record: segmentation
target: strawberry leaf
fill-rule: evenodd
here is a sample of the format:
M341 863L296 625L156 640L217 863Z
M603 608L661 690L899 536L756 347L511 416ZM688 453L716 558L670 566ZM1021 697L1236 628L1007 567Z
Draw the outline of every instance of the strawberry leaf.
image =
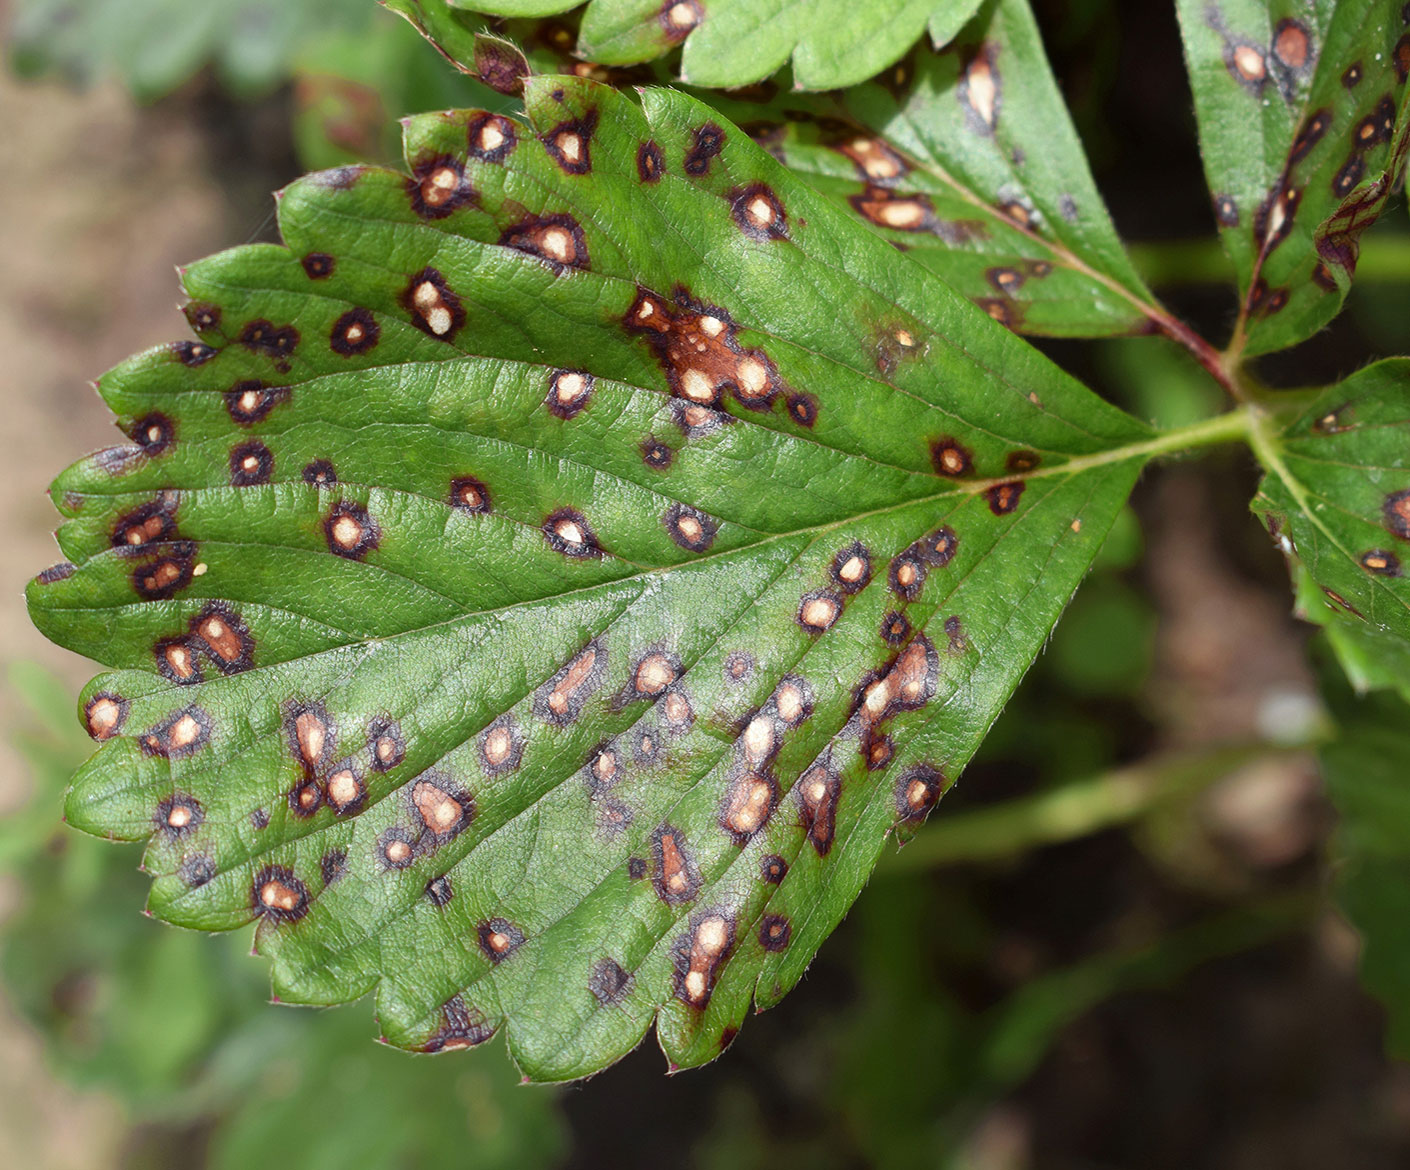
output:
M1311 336L1339 311L1356 268L1360 233L1376 219L1404 169L1410 134L1405 95L1410 62L1410 11L1401 0L1322 0L1295 4L1288 0L1179 0L1179 12L1215 220L1239 277L1240 313L1233 347L1253 355L1288 347Z
M794 81L802 89L823 90L856 84L893 64L927 33L937 47L946 43L981 5L982 0L877 0L861 5L846 0L816 0L806 5L772 0L590 0L583 13L578 50L583 58L605 65L630 65L655 60L683 45L680 74L688 84L711 88L730 88L759 82L792 61ZM578 6L579 0L451 0L452 7L504 17L539 17L564 13Z
M66 563L39 575L28 591L33 620L51 637L112 667L85 690L83 716L101 747L74 779L66 816L85 832L148 842L152 913L190 928L229 929L255 920L280 1000L332 1004L375 992L382 1031L392 1044L432 1051L477 1044L503 1025L515 1060L535 1080L585 1076L632 1048L652 1024L674 1065L711 1060L750 1007L778 1001L855 898L889 835L909 836L969 759L1086 570L1147 456L1164 445L785 170L712 109L674 91L645 90L641 102L582 78L535 77L524 88L529 125L477 110L423 115L405 130L410 175L358 166L304 177L279 198L281 244L237 247L184 270L188 317L201 337L135 356L98 383L134 442L77 463L53 487Z

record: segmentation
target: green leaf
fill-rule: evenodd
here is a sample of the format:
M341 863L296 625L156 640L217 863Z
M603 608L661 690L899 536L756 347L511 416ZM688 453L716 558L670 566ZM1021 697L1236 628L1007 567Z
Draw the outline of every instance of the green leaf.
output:
M1277 433L1271 433L1266 423L1254 426L1255 448L1267 471L1252 507L1263 519L1279 548L1307 571L1323 595L1318 601L1332 624L1352 628L1380 644L1410 645L1410 587L1404 574L1410 558L1410 474L1403 452L1410 428L1410 358L1382 361L1323 391Z
M814 0L807 4L772 0L590 0L583 13L578 50L583 58L605 65L629 65L655 60L683 45L680 75L690 85L729 89L763 80L792 60L793 78L799 89L822 90L855 85L898 61L926 32L937 47L944 45L980 6L981 0L875 0L863 5L844 0ZM579 0L451 0L452 7L506 17L538 17L563 13L577 7Z
M1404 779L1410 772L1410 737L1406 731L1410 708L1395 695L1383 693L1357 701L1333 697L1342 733L1320 753L1328 793L1340 818L1333 844L1338 900L1364 940L1360 966L1362 982L1386 1006L1389 1050L1401 1059L1410 1057L1410 954L1404 925L1410 910L1410 794Z
M1215 219L1239 277L1240 313L1233 347L1253 355L1286 347L1308 338L1338 312L1355 273L1359 234L1377 218L1404 167L1410 136L1405 90L1410 63L1410 12L1401 0L1227 0L1215 6L1204 0L1180 0L1178 6Z
M185 926L223 930L254 920L281 1000L333 1004L375 991L382 1032L394 1045L435 1050L480 1042L506 1022L511 1054L530 1078L586 1075L632 1048L652 1024L674 1065L713 1059L753 1003L776 1003L857 895L889 835L908 836L971 756L1098 550L1146 457L1171 445L1072 380L928 272L852 221L705 106L673 91L645 90L641 104L596 82L535 77L524 91L530 126L474 111L427 114L406 127L411 177L369 166L311 175L278 200L283 245L238 247L187 268L188 316L203 339L150 350L103 376L99 389L135 442L77 463L54 484L66 564L40 574L28 591L33 620L50 636L115 668L86 688L83 711L101 747L75 778L66 816L80 830L148 843L152 913Z
M1083 149L1049 66L1028 0L990 0L944 54L920 48L894 73L828 100L811 99L813 118L750 123L750 131L778 157L1006 324L1021 332L1052 336L1106 336L1163 329L1183 339L1188 332L1157 304L1125 254L1089 171Z

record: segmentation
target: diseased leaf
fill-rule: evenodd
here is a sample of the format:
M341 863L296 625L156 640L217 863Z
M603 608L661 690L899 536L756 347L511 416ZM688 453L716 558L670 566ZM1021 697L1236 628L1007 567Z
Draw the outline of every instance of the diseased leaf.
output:
M908 836L972 754L1091 561L1143 462L1161 443L791 175L711 109L673 91L645 90L641 104L590 80L534 77L524 91L530 126L476 110L425 115L407 123L409 176L365 166L300 179L278 200L283 245L237 247L186 269L187 316L202 338L143 353L103 377L99 389L135 442L77 463L54 484L66 563L37 577L28 596L39 628L115 669L87 687L82 709L100 748L75 779L66 815L81 830L145 840L153 914L187 926L221 930L254 920L281 1000L333 1004L375 991L382 1032L393 1044L433 1051L479 1043L505 1024L512 1056L534 1080L584 1076L631 1049L652 1024L674 1065L700 1064L726 1045L752 1002L769 1007L791 987L862 886L888 835Z
M1221 0L1179 0L1179 13L1198 118L1205 169L1221 237L1239 276L1240 314L1233 348L1254 355L1286 347L1308 338L1339 311L1356 268L1359 234L1376 219L1403 169L1410 138L1405 91L1410 62L1410 11L1401 0Z
M795 84L802 89L823 90L857 84L893 64L927 32L935 46L944 45L977 10L982 0L872 0L864 5L845 0L812 0L804 5L793 0L590 0L583 12L578 49L583 58L605 65L630 65L654 60L682 46L681 76L690 85L730 89L767 79L791 60ZM577 7L579 0L450 0L453 7L505 17L539 17L564 13Z
M1333 623L1360 628L1359 642L1410 644L1410 585L1403 574L1410 557L1410 462L1404 457L1410 428L1410 358L1382 361L1323 391L1277 434L1255 433L1256 447L1267 471L1254 505L1282 551L1302 565L1323 594L1321 601Z

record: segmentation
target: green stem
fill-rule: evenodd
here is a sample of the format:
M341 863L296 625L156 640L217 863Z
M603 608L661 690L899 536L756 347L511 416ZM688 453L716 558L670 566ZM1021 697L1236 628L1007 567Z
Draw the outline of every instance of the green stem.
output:
M1152 758L1141 763L1062 786L1054 790L933 819L929 827L902 851L884 859L878 873L913 871L942 865L1013 857L1035 847L1071 840L1138 819L1155 807L1178 796L1193 793L1253 761L1300 752L1309 745L1281 747L1255 742Z
M1129 246L1131 259L1148 284L1159 287L1199 284L1231 284L1235 278L1234 268L1216 238L1136 243ZM1410 282L1410 236L1402 233L1380 233L1369 239L1357 262L1356 279L1361 282L1400 283Z

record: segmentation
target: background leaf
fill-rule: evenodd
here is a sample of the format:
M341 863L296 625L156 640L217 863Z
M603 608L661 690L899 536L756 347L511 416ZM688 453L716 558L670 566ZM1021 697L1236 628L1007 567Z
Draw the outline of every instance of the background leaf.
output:
M352 167L301 179L280 197L281 246L236 248L187 269L188 315L204 338L140 354L99 383L137 442L78 463L55 486L66 565L35 580L29 599L41 630L119 669L89 685L84 712L102 747L76 778L67 818L85 831L149 842L153 913L188 926L228 929L257 917L280 999L331 1004L376 991L381 1028L392 1043L435 1050L483 1041L507 1018L511 1053L536 1080L582 1076L634 1046L651 1022L675 1065L702 1063L726 1044L753 1000L766 1007L790 988L864 882L888 834L910 832L969 758L1097 551L1152 443L1147 430L1072 381L920 267L855 225L699 102L648 90L642 107L593 82L549 77L525 91L532 128L475 111L424 116L407 127L412 176Z
M1410 135L1404 89L1410 65L1410 11L1398 0L1318 0L1308 5L1285 0L1179 0L1179 13L1198 119L1205 170L1221 238L1238 272L1241 309L1233 346L1252 355L1290 346L1312 335L1340 309L1355 269L1359 234L1376 219L1403 169Z
M804 6L784 0L674 0L592 0L584 10L578 49L583 58L606 65L629 65L654 60L683 45L680 74L689 84L713 88L731 88L762 81L792 60L794 81L801 89L820 90L853 85L892 65L927 32L935 45L944 45L979 7L980 0L877 0L861 5L839 0L816 0ZM451 0L455 7L505 17L535 17L562 14L578 6L575 0Z

